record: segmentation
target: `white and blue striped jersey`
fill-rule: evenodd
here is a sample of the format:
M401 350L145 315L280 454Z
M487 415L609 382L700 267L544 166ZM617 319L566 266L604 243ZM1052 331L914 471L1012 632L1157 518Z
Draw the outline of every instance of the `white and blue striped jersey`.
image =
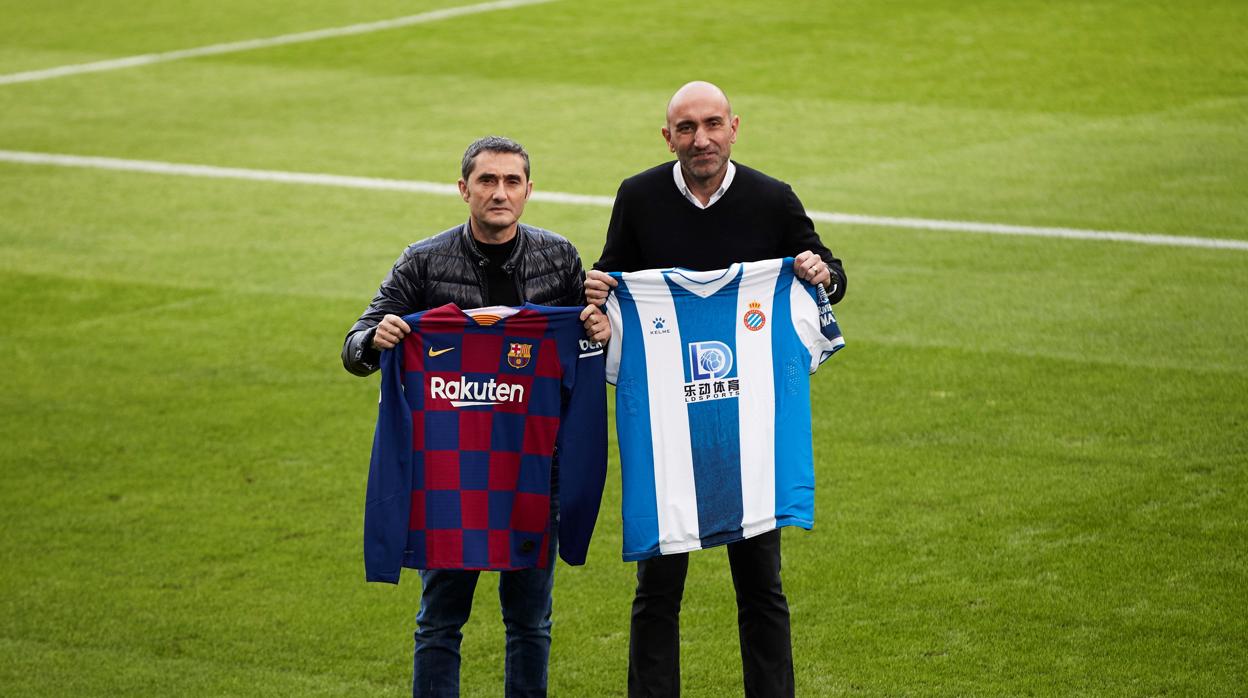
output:
M635 560L729 543L792 524L808 529L813 525L814 485L809 374L844 343L824 290L801 281L792 272L793 258L734 264L726 270L697 272L679 268L610 274L619 281L605 304L613 335L607 351L607 381L616 384L616 417L622 476L624 560Z

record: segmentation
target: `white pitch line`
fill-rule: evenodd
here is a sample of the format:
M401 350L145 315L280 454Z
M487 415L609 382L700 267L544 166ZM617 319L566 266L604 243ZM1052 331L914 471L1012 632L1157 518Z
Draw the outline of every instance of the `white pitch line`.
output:
M420 181L310 173L248 169L111 158L0 150L0 162L149 173L169 175L243 180L407 192L459 197L458 186L451 184ZM842 225L856 225L926 230L1074 239L1213 249L1228 249L1248 251L1248 241L1219 238L1189 237L1121 231L1108 231L1011 225L979 222L874 216L818 211L807 211L813 220ZM610 208L614 197L538 191L531 196L534 201Z
M0 161L27 164L124 171L183 176L329 186L363 189L391 190L440 195L459 195L457 185L439 183L323 174L248 169L97 157L50 154L0 150Z
M467 15L551 2L555 0L499 0L472 5L448 8L385 20L242 41L218 44L160 53L154 53L10 74L0 76L0 85L44 80L85 73L108 71L211 55L216 55L374 32L404 27Z
M1221 249L1248 250L1248 241L1234 239L1191 237L1121 231L1090 230L1069 228L1025 226L967 221L857 215L831 212L809 211L808 215L814 220L838 224L879 226L937 231L950 231L1004 235L1029 236L1122 242L1141 244Z

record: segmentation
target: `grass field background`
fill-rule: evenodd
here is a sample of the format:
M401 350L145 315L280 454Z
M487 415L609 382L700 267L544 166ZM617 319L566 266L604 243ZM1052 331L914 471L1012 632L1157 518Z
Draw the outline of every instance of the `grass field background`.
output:
M610 196L622 178L669 157L658 133L666 98L687 79L712 79L727 89L743 122L734 157L790 182L810 210L1248 240L1248 7L1241 2L816 2L695 5L561 1L322 41L0 87L0 149L453 183L464 146L488 132L513 136L531 150L537 190ZM359 527L378 386L341 370L339 343L404 245L463 221L466 207L452 197L0 163L0 654L0 695L24 696L140 695L397 696L410 692L410 649L420 585L413 574L398 587L364 584ZM798 692L803 696L1242 695L1248 677L1248 251L819 224L824 241L845 260L851 286L837 314L849 344L814 376L818 524L813 532L785 531L784 581L791 605ZM398 17L450 5L435 2L1 2L0 75ZM623 695L634 566L620 562L618 463L614 460L588 566L557 568L551 695ZM685 695L740 694L735 608L723 549L694 553L682 618ZM464 695L501 696L502 631L492 577L484 577L465 639ZM601 249L608 209L533 201L524 220L568 235L590 263Z

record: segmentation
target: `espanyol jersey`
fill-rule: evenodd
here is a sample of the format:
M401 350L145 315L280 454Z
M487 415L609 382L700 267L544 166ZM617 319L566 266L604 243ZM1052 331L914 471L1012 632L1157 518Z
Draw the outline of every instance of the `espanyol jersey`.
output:
M602 346L585 339L577 308L528 305L518 308L495 307L464 311L451 304L403 317L413 331L394 349L382 352L381 400L368 481L365 514L365 566L368 580L398 583L400 568L505 570L547 566L550 534L552 458L558 453L559 551L569 564L583 564L599 507L606 472L606 420Z
M616 421L621 459L624 560L635 560L733 542L784 526L813 526L814 483L809 375L844 343L823 287L809 285L793 275L791 258L734 264L726 270L699 272L679 268L610 274L620 282L606 301L613 336L607 350L606 376L616 389Z

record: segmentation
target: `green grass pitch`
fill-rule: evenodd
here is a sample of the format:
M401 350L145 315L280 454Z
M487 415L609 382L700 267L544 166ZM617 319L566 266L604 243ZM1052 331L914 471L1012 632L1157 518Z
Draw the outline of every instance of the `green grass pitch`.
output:
M536 190L611 196L621 178L669 157L658 133L667 96L687 79L710 79L726 87L743 122L734 157L792 183L809 210L1248 240L1248 7L1241 0L1174 3L1124 1L681 3L559 0L375 33L0 86L0 149L453 183L464 146L485 133L509 134L531 149ZM442 196L0 163L0 695L401 696L410 690L410 648L420 583L411 575L397 588L363 583L359 524L378 387L340 369L339 343L404 245L463 221L463 202ZM847 263L850 291L837 313L849 344L813 378L818 489L815 531L785 531L784 581L790 601L799 696L1242 696L1248 674L1248 251L819 224L823 238ZM0 75L379 20L449 6L449 0L201 2L163 0L38 3L0 0ZM588 566L557 568L551 695L623 696L634 566L620 561L618 464L614 461ZM685 695L740 695L735 608L723 549L694 553L682 618ZM465 639L464 695L501 696L502 634L493 579L484 577ZM524 220L566 234L591 263L602 247L607 208L533 201Z

